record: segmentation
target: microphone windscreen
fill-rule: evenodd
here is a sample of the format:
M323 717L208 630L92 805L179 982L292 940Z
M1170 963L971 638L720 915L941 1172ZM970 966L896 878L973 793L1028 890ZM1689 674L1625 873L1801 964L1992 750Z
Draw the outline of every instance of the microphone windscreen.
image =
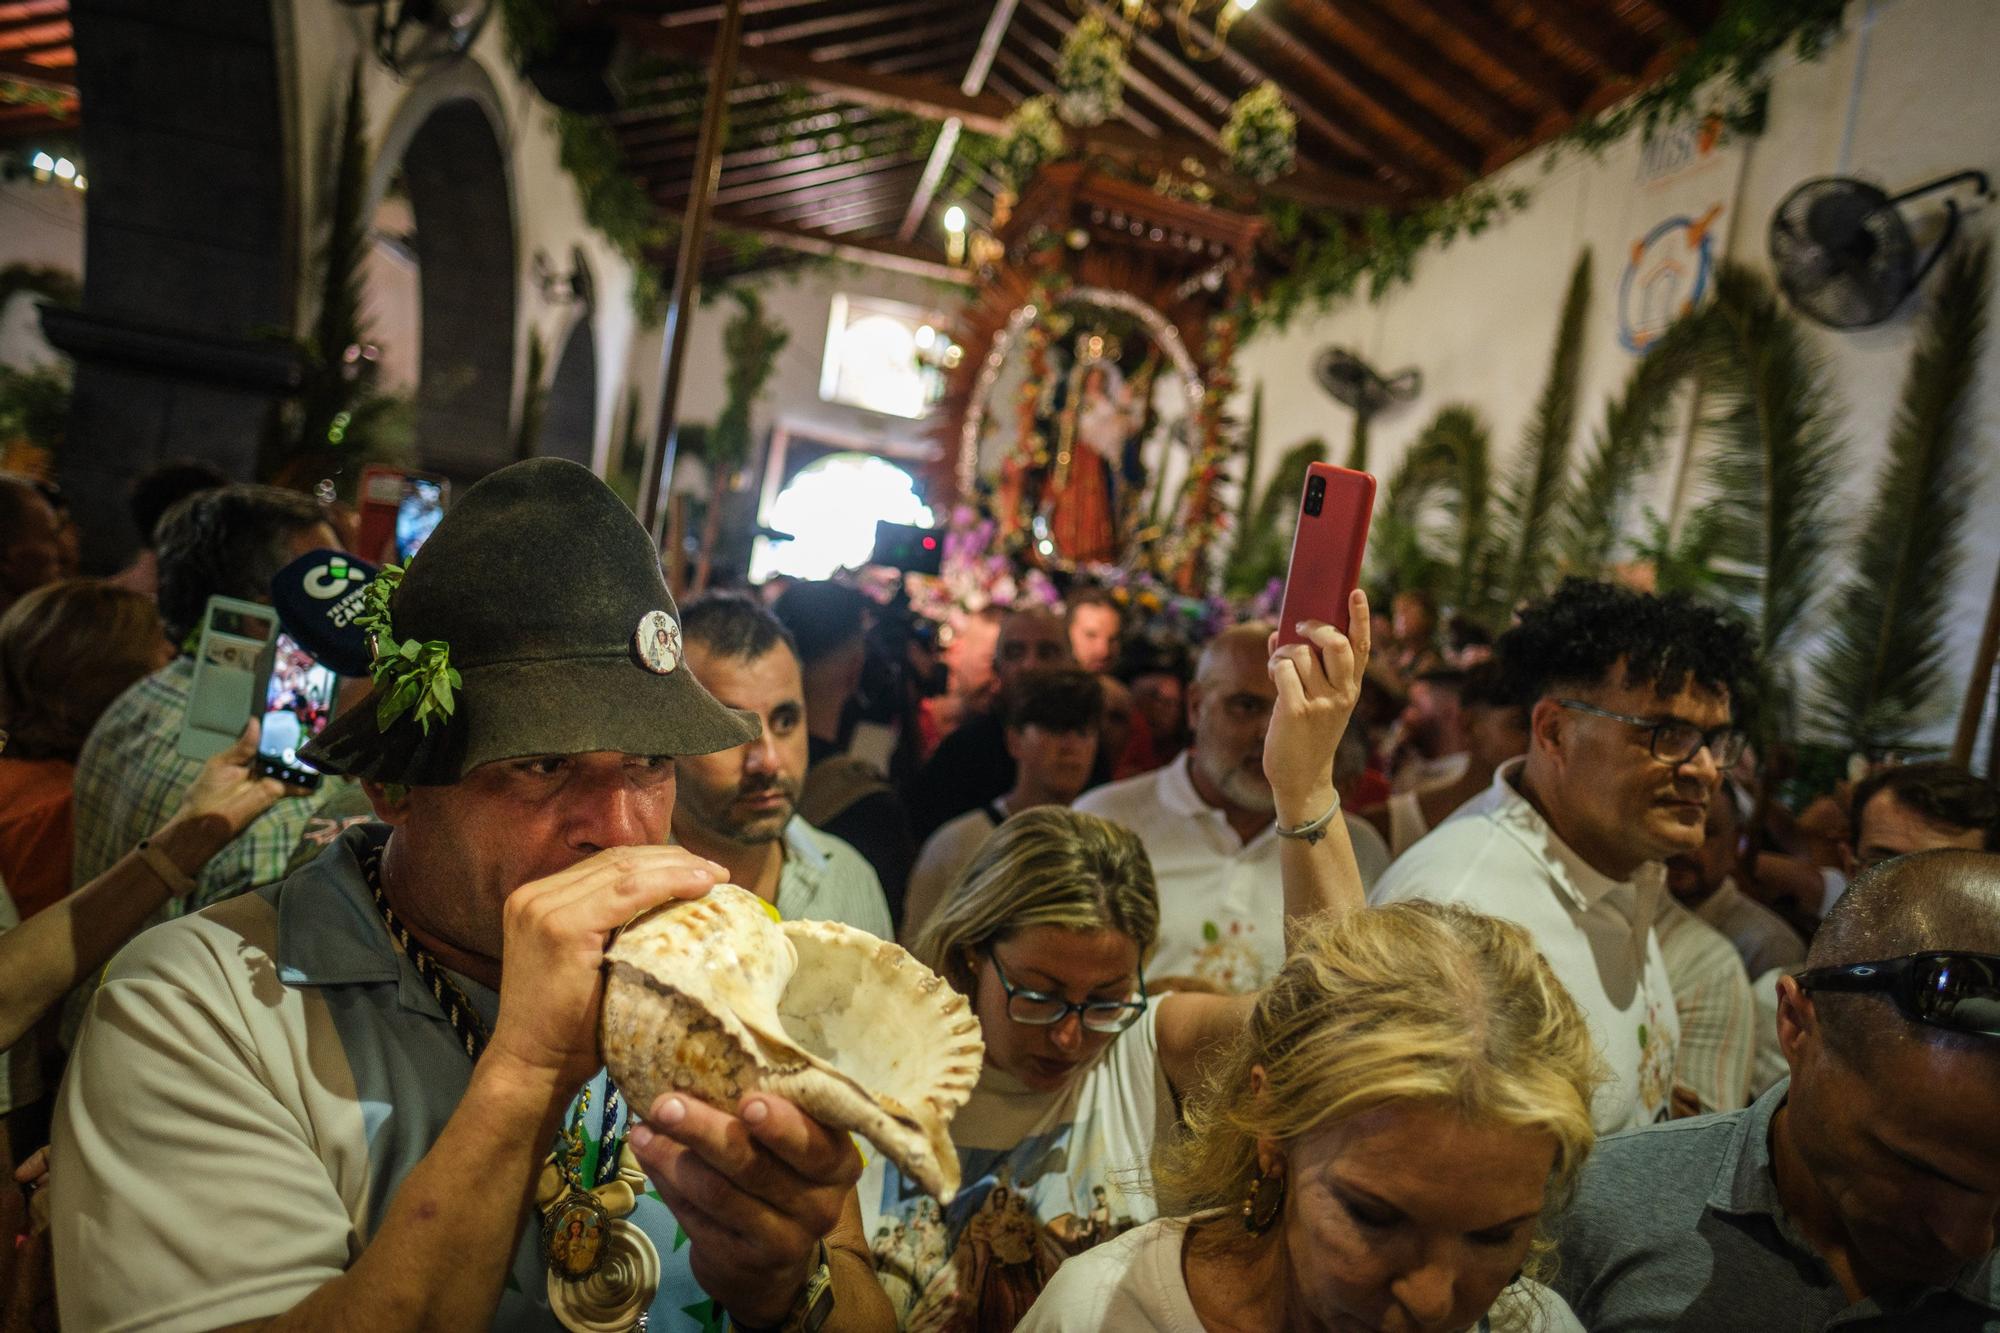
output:
M302 556L279 571L272 581L272 602L284 630L301 647L341 676L367 676L371 657L365 633L353 623L363 610L365 589L378 570L373 565L338 551L321 549Z

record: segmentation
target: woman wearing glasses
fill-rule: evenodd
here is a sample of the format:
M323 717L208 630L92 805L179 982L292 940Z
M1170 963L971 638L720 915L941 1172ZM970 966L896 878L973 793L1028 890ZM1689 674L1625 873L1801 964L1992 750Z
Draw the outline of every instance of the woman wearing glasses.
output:
M1240 1037L1256 997L1147 993L1143 967L1157 937L1158 905L1151 868L1136 835L1104 820L1052 806L1015 815L997 830L926 927L914 952L969 997L986 1045L985 1069L970 1102L951 1124L965 1184L915 1246L897 1247L882 1275L905 1329L1013 1330L1063 1259L1154 1216L1143 1168L1155 1142L1173 1131L1176 1097L1198 1085L1202 1063ZM1311 644L1275 649L1269 666L1279 695L1263 758L1278 804L1287 924L1321 912L1359 910L1363 892L1330 780L1334 755L1356 698L1367 653L1367 602L1358 592L1349 611L1357 642L1324 625L1310 626ZM932 1204L888 1162L871 1159L858 1189L870 1234L901 1221L909 1235Z
M1022 1326L1022 1333L1224 1333L1228 1330L1363 1328L1409 1333L1483 1329L1581 1331L1565 1304L1538 1284L1552 1249L1538 1225L1568 1198L1594 1141L1590 1104L1600 1068L1584 1016L1520 927L1458 907L1415 903L1316 919L1257 1002L1253 1018L1186 1103L1187 1131L1163 1143L1154 1165L1163 1196L1180 1216L1152 1221L1075 1260L1056 1275Z

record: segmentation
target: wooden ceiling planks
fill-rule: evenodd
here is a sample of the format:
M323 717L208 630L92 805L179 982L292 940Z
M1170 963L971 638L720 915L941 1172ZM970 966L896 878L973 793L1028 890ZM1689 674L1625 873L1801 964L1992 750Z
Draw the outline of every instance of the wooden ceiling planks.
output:
M1335 209L1415 205L1488 173L1656 77L1720 16L1725 0L1266 0L1241 18L1216 59L1189 59L1174 36L1169 0L1149 0L1169 21L1132 35L1124 112L1092 138L1132 162L1221 161L1219 139L1234 98L1267 79L1278 84L1299 119L1300 170L1270 191ZM1020 100L1052 91L1055 56L1080 14L1093 7L1118 20L1103 0L1010 0L1011 16L997 24L995 0L742 0L743 49L720 188L731 215L767 217L814 245L876 246L910 264L938 262L936 214L955 201L983 219L1002 189L989 164L965 162L963 140L942 142L927 161L909 121L959 118L969 133L996 134ZM605 119L650 195L671 209L684 196L695 153L707 51L724 9L719 0L601 0L650 53L686 69L637 89L638 101ZM74 94L67 0L0 0L0 75ZM62 125L41 107L0 105L0 139ZM959 86L982 59L988 74L970 93Z

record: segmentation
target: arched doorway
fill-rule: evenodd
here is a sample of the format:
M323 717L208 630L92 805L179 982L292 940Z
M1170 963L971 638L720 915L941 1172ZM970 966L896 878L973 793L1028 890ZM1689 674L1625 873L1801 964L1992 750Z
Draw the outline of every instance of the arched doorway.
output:
M594 334L588 310L575 323L565 341L548 389L540 450L543 455L568 459L588 467L593 465L597 420L597 361Z
M417 285L416 446L420 466L467 482L511 461L519 274L513 202L497 92L483 71L470 61L452 65L421 81L404 99L376 154L371 195L378 224L385 201L406 207L407 230L402 239Z

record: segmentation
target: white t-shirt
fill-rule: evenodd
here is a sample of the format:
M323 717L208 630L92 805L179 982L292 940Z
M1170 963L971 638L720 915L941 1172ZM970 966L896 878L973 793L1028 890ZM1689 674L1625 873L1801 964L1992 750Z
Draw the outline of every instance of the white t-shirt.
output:
M1206 1333L1188 1292L1181 1262L1189 1222L1218 1215L1208 1213L1196 1219L1160 1219L1128 1232L1063 1266L1018 1329L1023 1333ZM1502 1333L1584 1333L1583 1327L1559 1296L1529 1279L1521 1279L1506 1290L1477 1328Z
M1111 820L1137 833L1146 850L1156 879L1160 909L1159 940L1147 973L1153 977L1194 976L1230 992L1259 989L1281 969L1285 957L1281 841L1270 824L1246 841L1232 828L1223 812L1203 802L1189 774L1190 755L1185 752L1166 767L1087 792L1073 805L1076 810ZM1375 883L1390 863L1387 845L1367 822L1342 812L1365 887Z
M1415 899L1463 905L1522 925L1586 1014L1599 1051L1613 1074L1598 1093L1592 1118L1601 1134L1639 1127L1667 1117L1675 1074L1679 1028L1673 992L1653 924L1664 889L1664 867L1656 862L1642 866L1631 881L1615 881L1592 868L1568 846L1512 784L1524 761L1502 764L1489 791L1469 802L1393 864L1368 896L1373 906Z
M890 1298L900 1329L1009 1333L1025 1315L1049 1277L1063 1260L1155 1216L1146 1161L1155 1139L1171 1132L1176 1111L1158 1056L1155 1001L1140 1021L1111 1041L1093 1064L1055 1093L1034 1092L990 1066L950 1127L964 1183L944 1210L885 1158L863 1145L866 1164L858 1191L879 1280Z

